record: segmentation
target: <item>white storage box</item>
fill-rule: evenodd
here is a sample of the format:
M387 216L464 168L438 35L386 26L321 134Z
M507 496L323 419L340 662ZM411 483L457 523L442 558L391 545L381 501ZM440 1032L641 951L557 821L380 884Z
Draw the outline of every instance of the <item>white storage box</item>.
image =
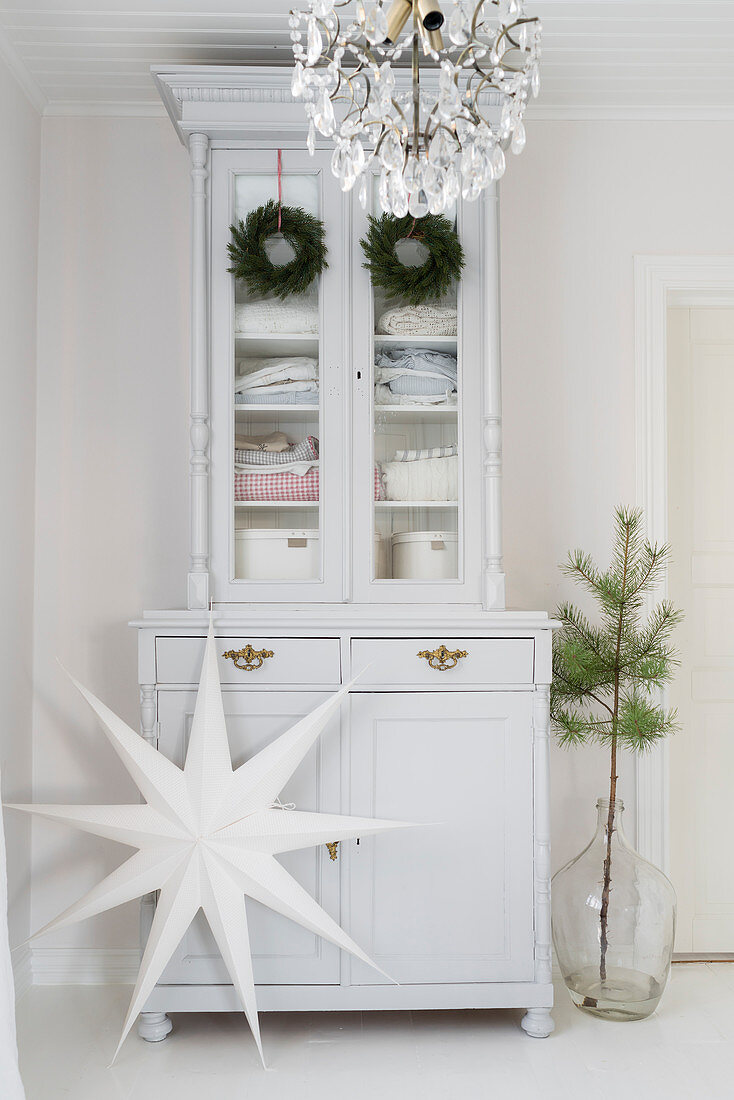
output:
M237 529L235 533L235 579L256 580L283 580L288 581L318 578L320 570L319 555L319 532L315 529L299 530L277 529Z
M415 579L432 581L457 578L457 534L453 532L438 532L427 531L395 533L392 537L392 578L397 579Z

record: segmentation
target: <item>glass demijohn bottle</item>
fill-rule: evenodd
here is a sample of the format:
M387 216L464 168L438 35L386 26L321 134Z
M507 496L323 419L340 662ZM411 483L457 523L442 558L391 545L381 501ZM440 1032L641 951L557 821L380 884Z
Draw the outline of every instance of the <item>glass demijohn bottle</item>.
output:
M553 940L560 969L575 1005L591 1014L616 1020L642 1019L654 1012L667 982L674 942L676 903L673 885L659 869L644 859L627 843L622 826L623 803L617 798L611 816L609 799L597 800L598 826L589 846L554 875L552 888L553 910ZM608 843L611 820L611 844ZM608 875L605 860L609 859Z

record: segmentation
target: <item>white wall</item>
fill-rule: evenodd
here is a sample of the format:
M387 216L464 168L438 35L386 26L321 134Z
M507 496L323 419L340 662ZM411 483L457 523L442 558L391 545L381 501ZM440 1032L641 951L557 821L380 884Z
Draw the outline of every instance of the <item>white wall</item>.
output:
M3 798L8 801L31 801L31 756L34 472L35 461L36 339L36 294L41 121L3 61L0 61L0 132L4 136L0 164L0 389L4 414L0 442L0 574L4 578L0 635L0 762ZM5 813L9 890L9 931L13 948L28 938L30 914L30 822L16 813Z
M188 550L188 357L189 233L188 157L165 120L45 119L43 127L38 371L39 375L35 653L37 683L34 734L34 800L80 802L136 801L135 789L81 698L55 662L55 657L132 725L138 727L136 635L125 623L144 608L184 606ZM33 926L38 928L131 851L47 822L34 823ZM133 946L137 939L137 908L133 905L38 942L42 949L58 944Z
M606 564L614 505L635 501L633 255L638 254L734 254L734 205L730 194L734 163L734 123L537 122L529 124L526 150L511 159L502 193L502 252L506 557L509 601L523 607L549 607L574 592L555 567L578 544ZM556 751L553 763L553 818L554 866L574 854L584 831L593 828L593 800L608 787L606 756L598 750ZM629 761L623 771L621 798L634 810L634 786Z
M137 723L134 633L124 623L143 608L183 606L187 550L187 484L188 187L186 154L165 120L45 119L41 231L36 662L39 690L35 719L35 799L40 800L124 800L134 795L121 767L52 661L55 654L132 724ZM633 378L633 254L643 252L734 252L734 215L729 192L734 160L731 124L531 123L526 151L511 163L502 197L506 548L509 600L516 608L549 609L570 590L556 566L577 543L606 561L613 505L635 499ZM34 926L71 901L126 850L42 823L34 834ZM593 824L593 803L606 787L606 757L597 751L554 752L554 865L578 852ZM137 939L137 908L129 907L48 938L46 944L133 947ZM631 807L635 801L629 765L623 770L623 796Z

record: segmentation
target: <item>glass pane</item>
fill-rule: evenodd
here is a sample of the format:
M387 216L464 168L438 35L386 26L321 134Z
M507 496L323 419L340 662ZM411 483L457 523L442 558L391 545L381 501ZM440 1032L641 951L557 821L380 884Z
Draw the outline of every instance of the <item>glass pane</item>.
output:
M234 537L233 559L235 580L314 581L322 576L320 485L321 396L319 382L319 287L314 283L305 294L281 300L271 295L260 299L249 294L244 282L234 279L233 381L234 465L233 487ZM239 174L235 181L235 218L244 219L249 211L278 196L277 173L267 174ZM282 172L282 202L321 216L317 175ZM266 249L273 263L289 262L294 252L279 234L266 241Z
M373 382L374 393L373 416L375 478L373 580L451 581L459 579L459 526L461 487L459 450L460 398L461 392L457 334L457 295L455 287L445 298L417 308L400 301L386 301L379 290L374 289ZM420 243L412 240L399 244L396 252L406 265L423 263L428 252Z

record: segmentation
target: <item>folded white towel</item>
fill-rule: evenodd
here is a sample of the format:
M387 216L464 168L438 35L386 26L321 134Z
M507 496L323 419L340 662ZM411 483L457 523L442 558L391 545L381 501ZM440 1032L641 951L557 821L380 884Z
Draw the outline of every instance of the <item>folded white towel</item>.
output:
M308 369L308 377L316 378L318 374L318 359L308 356L279 356L257 357L236 358L235 365L235 373L237 377L250 376L258 372L267 371L277 372L287 369L297 369L304 368Z
M375 398L375 405L457 405L457 394L447 389L445 393L429 395L408 395L392 393L388 384L378 384L374 386Z
M299 333L318 333L318 298L313 295L294 295L283 301L276 299L266 299L235 304L235 331L243 333L271 333L276 332Z
M458 496L458 455L442 458L433 458L407 462L388 462L382 464L382 475L386 499L403 501L420 500L456 500Z
M276 467L266 469L261 465L234 462L234 469L236 473L244 473L268 475L278 475L286 473L301 477L314 468L319 469L319 460L312 460L308 461L296 461L280 464Z
M318 392L318 381L302 381L291 379L284 380L264 385L244 387L239 392L244 394L247 401L254 395L268 395L272 396L290 393Z

